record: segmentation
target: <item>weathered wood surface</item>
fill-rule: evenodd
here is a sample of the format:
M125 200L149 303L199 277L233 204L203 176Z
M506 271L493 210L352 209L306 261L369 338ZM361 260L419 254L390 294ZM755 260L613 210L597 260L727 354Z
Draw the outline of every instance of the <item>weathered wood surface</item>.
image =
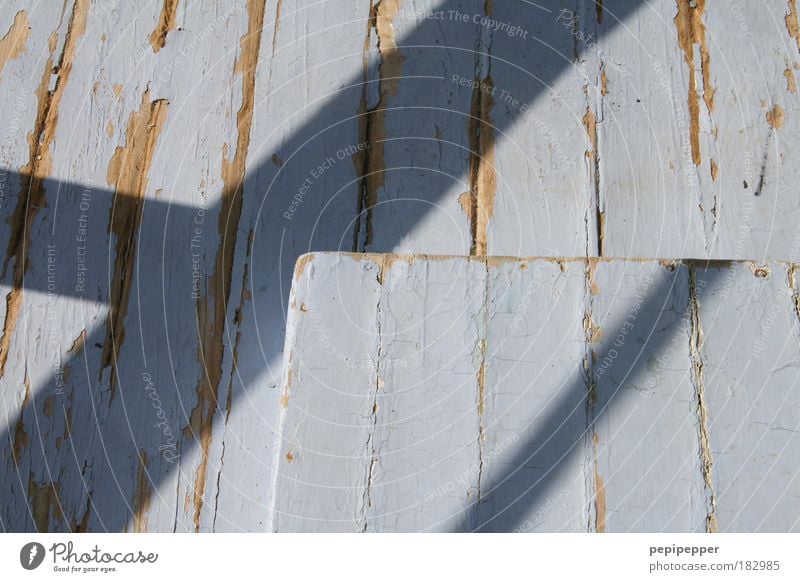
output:
M797 90L795 77L800 58L796 0L755 3L627 0L599 7L593 2L374 1L160 0L144 3L72 0L56 6L25 0L8 0L0 13L0 243L3 253L0 346L0 527L6 530L259 531L285 527L273 521L276 471L284 466L276 446L288 297L295 260L307 250L468 254L798 260ZM473 528L510 494L504 488L459 518L460 498L436 516L447 527ZM576 515L572 496L544 516L544 529L568 528L596 517ZM609 528L645 527L632 512L609 507ZM622 471L619 458L606 454L599 423L598 470ZM676 510L680 516L654 527L687 527L697 508ZM554 384L524 398L541 407ZM499 414L513 431L517 421L487 403L485 415ZM392 518L366 511L362 518L388 527ZM565 367L574 355L569 343L553 365ZM526 314L530 325L572 325ZM396 527L414 529L423 517L405 516ZM419 404L399 396L398 406L412 410ZM419 477L425 484L440 477L436 471ZM392 512L406 503L398 489ZM598 383L598 404L610 389ZM516 383L519 366L503 382ZM499 518L486 528L511 526ZM526 480L539 469L523 468Z
M304 256L297 271L290 310L273 528L277 531L797 531L800 527L797 480L800 379L800 331L794 283L785 264L775 262L762 267L741 263L711 266L679 262L566 259L517 259L322 253Z

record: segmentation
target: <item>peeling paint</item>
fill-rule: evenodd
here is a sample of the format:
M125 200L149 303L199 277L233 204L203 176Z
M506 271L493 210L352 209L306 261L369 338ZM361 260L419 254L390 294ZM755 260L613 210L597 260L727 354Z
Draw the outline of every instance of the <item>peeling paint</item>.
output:
M64 520L64 514L60 499L60 485L57 483L37 483L31 473L28 483L28 496L35 526L38 533L44 533L49 531L51 521L60 522Z
M30 438L24 426L24 414L30 404L31 396L31 388L27 368L25 369L24 384L25 391L18 418L15 427L13 440L12 451L15 467L19 467L22 457L22 452L30 446Z
M275 16L273 37L272 42L272 54L274 57L277 47L277 40L278 34L280 30L282 10L283 6L283 0L277 0L276 7Z
M294 272L294 281L299 280L302 276L304 272L306 267L313 261L316 255L313 253L309 253L302 255L297 259Z
M152 494L148 469L148 459L144 450L140 450L138 456L138 466L135 487L133 502L133 529L134 533L147 533L147 517L151 502Z
M791 67L787 67L784 72L784 76L786 80L787 90L790 94L797 94L797 84L796 77L794 71Z
M583 124L589 140L590 149L586 151L586 156L589 162L590 181L593 187L596 229L597 235L597 251L599 256L604 256L605 236L605 214L603 207L601 195L600 174L600 165L598 147L597 119L593 110L587 106L586 111L582 119Z
M797 274L800 269L800 265L792 264L788 270L788 282L793 302L794 311L800 323L800 286L798 286Z
M133 284L138 237L147 189L149 173L159 136L166 119L168 102L162 99L151 101L148 89L142 96L140 109L130 114L125 137L125 146L118 146L109 163L106 182L115 189L115 198L110 210L109 231L116 238L114 268L111 284L108 316L106 322L106 337L104 341L99 375L101 379L105 369L111 367L110 388L113 399L117 380L117 361L125 336L125 318L127 314L130 294Z
M155 28L150 35L150 42L153 52L158 53L166 44L167 35L176 29L176 22L177 8L180 0L163 0L163 3L158 22Z
M402 0L380 0L376 5L370 4L370 13L367 34L364 42L362 63L363 67L362 77L364 82L358 111L359 127L359 143L368 146L353 154L352 158L359 184L359 193L354 234L353 251L364 250L373 242L374 230L372 210L378 201L379 190L384 186L385 177L384 142L386 138L385 127L385 116L389 98L396 96L405 58L396 44L393 21L400 9ZM368 106L369 68L368 52L373 31L376 35L380 62L378 66L379 79L378 83L379 101L372 107ZM364 224L363 237L363 244L360 249L359 241L362 237L362 215Z
M785 113L783 108L780 105L776 104L768 112L767 110L766 117L767 122L771 128L776 129L780 129L783 127L785 119Z
M363 523L361 531L366 533L368 529L367 512L368 508L372 506L372 487L374 482L378 456L375 438L378 421L378 395L384 384L382 366L383 352L384 348L383 343L382 326L383 308L381 300L383 289L376 304L376 322L377 350L375 358L375 385L372 402L371 413L371 425L365 446L365 450L369 457L369 461L366 472L365 485L362 499L361 518ZM379 285L383 286L385 273L390 267L387 259L383 258L380 263L376 279Z
M491 75L487 75L484 79L476 79L472 95L472 100L468 128L469 147L470 151L468 178L471 208L468 214L471 224L472 243L470 254L480 256L488 254L488 225L494 210L494 204L496 192L495 138L491 115L494 104L492 94L494 90Z
M87 334L86 328L79 333L79 334L72 343L67 352L75 356L80 355L83 351Z
M594 475L595 501L595 531L598 533L604 533L606 530L606 492L604 480L598 471L597 452L599 439L597 434L595 433L592 438L593 447L594 465L593 471Z
M608 81L607 76L605 71L605 67L602 67L600 71L601 90L600 90L601 96L605 97L608 93Z
M210 450L213 428L213 418L218 406L217 402L224 355L225 319L232 281L232 271L240 218L242 213L246 167L255 98L255 81L265 16L266 0L247 0L248 22L247 30L240 40L240 51L234 66L234 73L241 75L242 100L237 115L238 136L233 160L229 161L227 143L223 148L222 172L223 186L218 225L220 240L215 259L213 272L208 279L209 295L198 298L197 309L200 334L199 359L203 366L203 373L197 387L197 403L192 411L186 432L199 441L201 458L197 468L194 484L194 525L197 532L200 528L200 519L206 486Z
M788 12L785 17L785 22L788 33L795 41L799 51L800 49L800 25L798 22L797 0L788 0Z
M4 36L0 40L0 80L2 80L2 74L7 63L16 59L23 53L31 32L28 16L26 11L20 9L15 16L14 21Z
M689 342L692 371L692 381L695 391L698 420L698 432L701 468L707 499L706 532L713 533L718 531L718 526L715 515L716 501L716 494L713 483L713 457L710 446L708 411L705 392L702 351L703 339L703 332L700 322L700 309L695 266L690 263L689 270L690 334Z
M51 33L48 46L49 52L36 94L37 98L37 111L33 130L28 135L29 154L27 163L19 171L22 180L21 189L12 215L8 220L11 231L1 275L5 277L9 263L13 259L12 289L6 297L6 311L0 343L0 379L4 374L12 339L22 305L24 272L28 269L27 252L31 245L30 234L39 210L48 206L44 182L52 172L52 154L50 149L55 137L60 105L69 79L78 42L85 31L87 13L90 5L89 0L75 0L62 52L55 69L57 73L54 88L49 90L54 65L53 61L57 43L57 33Z
M710 173L712 180L712 181L716 182L718 178L719 174L719 168L717 163L715 159L711 159L710 164Z
M694 50L695 45L699 46L702 81L702 97L708 112L714 112L714 96L715 90L711 84L710 57L706 42L706 33L703 17L706 5L706 0L677 0L677 13L674 20L678 35L678 42L684 54L684 58L688 67L688 106L690 117L690 139L693 163L698 167L701 163L701 155L699 135L700 108L696 75L696 68Z

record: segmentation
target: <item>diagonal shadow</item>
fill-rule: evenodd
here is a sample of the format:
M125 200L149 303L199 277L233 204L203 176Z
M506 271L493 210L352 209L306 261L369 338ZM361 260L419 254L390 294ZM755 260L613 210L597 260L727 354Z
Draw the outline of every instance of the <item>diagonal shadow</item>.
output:
M350 241L366 241L356 250L391 251L453 184L431 180L425 192L412 194L425 204L410 205L389 219L393 223L380 240L371 244L360 230L371 222L380 229L370 201L363 194L364 180L341 187L347 211L329 211L326 204L319 216L307 213L288 223L282 217L304 175L320 161L320 150L340 148L334 128L346 121L358 137L358 120L385 111L393 116L393 127L408 129L398 138L414 139L415 129L444 115L456 115L466 128L475 91L462 110L448 113L427 106L441 107L441 83L409 79L399 97L390 96L372 111L357 110L365 80L357 74L317 113L311 115L281 146L292 155L282 166L272 163L264 151L261 163L249 168L243 183L243 214L224 217L239 227L224 230L217 246L242 245L247 221L258 228L248 260L235 269L258 267L261 279L274 281L264 290L254 285L251 305L259 337L241 343L226 400L212 402L214 417L226 417L264 369L279 357L283 346L285 308L291 281L291 267L299 255L309 251L351 250ZM136 506L147 506L159 493L159 485L179 471L178 465L155 463L142 475L130 475L130 460L143 455L138 443L153 441L144 436L151 428L152 418L129 416L123 399L134 397L124 386L117 392L124 402L120 412L109 413L111 394L100 351L109 330L101 320L88 329L81 348L71 353L61 368L85 373L85 380L70 382L68 397L54 413L46 396L64 379L55 373L37 384L17 419L9 419L0 444L7 472L18 478L1 501L2 528L15 531L57 529L122 531L133 518L132 487ZM137 238L139 250L125 259L136 263L125 322L128 328L125 350L136 350L157 362L165 344L175 344L178 357L196 360L195 348L180 349L188 339L169 337L166 330L148 323L147 314L187 311L186 301L162 296L170 279L186 275L185 246L165 243L164 233L189 233L198 209L149 198L143 202L143 216ZM505 80L503 88L524 104L534 103L558 77L572 66L574 56L587 48L576 40L572 30L555 20L562 2L545 2L542 6L531 3L495 6L495 19L503 18L533 32L525 43L496 43L489 61L493 78ZM425 63L432 54L449 60L460 54L478 55L485 50L480 37L486 31L474 26L474 36L464 41L463 26L426 18L396 44L407 62ZM6 271L2 282L18 291L53 294L59 297L106 303L115 281L95 279L81 291L76 290L72 268L60 265L53 283L41 269L26 271L22 284ZM50 238L58 245L73 245L72 234L56 230L50 212L76 213L84 185L48 180L43 184L48 200L59 202L23 226L36 245ZM176 378L174 393L162 397L172 403L172 420L188 427L188 414L197 400L197 378ZM118 256L104 252L110 242L104 233L86 253L94 271L111 273ZM606 34L643 4L643 0L618 1L597 28L598 35ZM91 187L94 203L113 210L131 208L132 194ZM509 109L489 121L497 136L502 136L523 115L522 109ZM238 298L231 297L226 309L226 350L230 350L240 317L234 307ZM181 456L197 449L201 435L190 432L179 437ZM9 183L18 185L22 202L30 203L31 192L22 188L28 178L11 170ZM445 0L438 9L470 14L470 1ZM450 171L462 183L470 172L467 154ZM33 467L59 467L59 473L34 480ZM451 71L468 79L478 76L476 55L467 69ZM61 507L60 498L68 496L83 499L84 507ZM50 446L56 424L64 431L56 447ZM162 248L162 265L152 264L152 250ZM326 201L332 196L319 185L313 195ZM224 209L219 204L205 211L216 218ZM106 467L91 466L88 461L93 450L95 462L102 460ZM562 422L555 417L544 424L551 429ZM127 368L126 374L138 374L143 366ZM148 337L140 346L132 344L135 337ZM230 289L221 289L216 296L226 298ZM461 34L446 34L458 25ZM396 109L402 102L415 108ZM366 83L381 90L374 79ZM115 350L114 360L125 366ZM24 443L31 448L18 455ZM205 249L213 257L215 247Z
M528 530L535 530L537 524L525 521L528 512L544 506L548 500L557 497L556 489L575 456L585 453L585 445L594 430L594 423L612 406L625 398L635 385L641 384L648 359L655 354L664 353L666 348L678 335L683 334L685 345L690 342L687 320L690 316L691 302L690 270L697 267L688 266L675 269L649 290L630 329L604 330L602 342L596 347L595 368L614 350L614 357L601 376L590 370L593 388L587 377L561 388L552 407L532 424L534 430L523 442L511 458L503 459L504 468L481 488L486 493L470 507L464 523L471 523L474 531L506 532L515 531L524 524ZM702 274L704 285L712 285L721 275L721 269L706 269ZM682 291L688 291L685 303L674 305L681 300ZM620 337L627 338L621 347L615 340ZM661 386L663 390L672 391L674 386Z

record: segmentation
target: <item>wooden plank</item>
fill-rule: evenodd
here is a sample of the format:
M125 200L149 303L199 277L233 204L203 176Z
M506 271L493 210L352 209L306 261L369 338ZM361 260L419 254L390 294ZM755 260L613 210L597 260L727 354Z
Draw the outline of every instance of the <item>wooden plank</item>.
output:
M271 529L277 441L286 314L294 264L308 250L351 249L357 198L356 170L353 159L359 148L358 111L360 102L363 43L368 26L369 2L360 0L342 5L315 2L267 3L268 18L275 23L275 37L267 26L259 59L244 199L229 310L229 340L236 356L236 372L231 377L231 415L222 438L216 441L221 468L217 497L219 506L215 531L267 531Z
M286 373L282 397L281 440L275 486L274 531L365 531L376 423L375 415L377 379L381 355L379 308L384 296L379 280L381 265L371 260L342 255L305 255L299 264L290 308ZM341 293L354 283L359 293Z
M481 384L481 338L485 336L484 319L486 268L484 262L452 258L437 260L389 260L384 261L382 280L384 288L379 310L380 357L377 370L378 388L376 394L375 429L371 439L371 473L365 531L465 531L473 528L470 508L479 495Z
M597 27L597 53L604 71L598 115L600 194L606 217L606 254L611 256L702 257L725 259L788 259L798 255L794 225L797 221L796 189L791 187L798 170L796 159L786 152L796 138L797 125L787 121L797 115L796 78L798 47L783 19L793 2L767 8L745 3L689 2L685 0L647 4L617 26L615 12L636 1L603 7L607 15Z
M462 208L463 194L470 189L468 174L471 162L471 131L477 121L472 110L473 92L458 80L472 81L476 76L475 44L480 35L479 25L455 16L482 14L484 3L479 0L424 0L420 2L382 2L377 5L375 27L368 33L369 48L364 77L366 82L361 121L362 141L371 144L364 157L361 178L362 197L357 249L377 252L419 252L446 254L468 254L471 245L470 220Z
M480 496L474 528L483 531L586 531L589 490L586 485L584 469L588 387L582 363L585 353L584 332L581 318L585 305L586 291L585 262L579 261L519 260L490 263L484 384L482 425Z
M310 249L528 255L747 259L798 260L796 136L798 43L792 19L794 0L767 7L680 0L652 4L634 0L567 8L461 0L284 4L267 0L157 2L142 6L72 0L54 10L18 0L0 19L0 148L0 246L6 250L0 275L5 300L0 302L0 421L4 428L1 527L14 530L260 531L272 529L275 489L286 305L295 260ZM613 381L602 378L595 388L615 414L598 417L598 470L605 483L607 530L637 529L645 520L669 528L703 529L698 520L715 502L720 529L757 527L760 521L735 507L746 493L701 470L701 492L693 469L672 459L703 431L696 404L702 343L690 325L691 396L682 366L662 372L675 386L617 400ZM531 489L558 493L565 478L576 497L551 499L518 515L530 527L598 528L595 471L585 460L581 489L571 455L559 477ZM434 529L492 529L486 519L509 499L469 481L448 506L422 503ZM698 504L689 509L677 488L657 494L647 459L622 463L608 448L645 430L634 410L650 410L665 422L647 428L647 436ZM580 311L605 305L612 325L631 295L613 277L637 284L633 271L600 263L595 277L614 272L596 297L585 293ZM569 282L569 302L576 298L579 269L558 274L550 264L530 262L532 272L498 275L498 281L534 276ZM484 373L524 378L526 339L502 348L521 363L484 361ZM489 455L525 417L525 410L499 416L496 436L487 428L481 454ZM556 307L553 319L526 312L525 320L571 333L584 325ZM397 529L421 528L423 517L399 513ZM377 507L365 513L378 529L394 525ZM662 329L644 349L653 357L670 336ZM771 430L763 439L766 453L785 460ZM791 528L786 516L772 512L764 527ZM742 362L707 347L733 373ZM419 477L434 490L441 476L432 468ZM489 288L502 301L525 301L510 291ZM484 466L489 480L513 459ZM775 492L768 478L754 496L763 499ZM547 288L535 288L536 301L550 306ZM497 458L524 451L522 438ZM537 469L524 464L520 482L535 477ZM397 371L399 383L415 380L408 368ZM398 406L412 410L419 405L397 394ZM592 460L596 446L589 437L582 454ZM795 321L780 311L786 338ZM730 310L755 310L740 297ZM621 486L635 466L635 489ZM718 273L740 277L738 263ZM422 318L418 306L408 302L409 317ZM736 348L744 354L756 349L742 339ZM565 435L582 424L570 415ZM467 420L454 442L467 439ZM483 416L500 413L486 401ZM676 313L684 297L672 294ZM721 444L721 467L730 451Z
M589 61L578 56L585 52L585 45L577 41L589 12L588 4L580 9L562 10L552 5L495 3L491 17L498 27L491 35L488 64L492 87L490 120L494 126L495 150L487 163L494 174L495 191L488 235L490 254L517 256L574 256L598 254L597 243L593 152L596 140L593 128L586 126L590 95L586 87L593 87Z
M637 263L614 261L598 264L594 276L595 289L586 321L592 343L592 374L594 395L590 412L594 424L587 463L593 492L591 518L593 531L705 531L704 485L700 463L698 419L691 350L692 313L688 267L680 264L662 264L652 261Z
M708 428L707 458L712 479L715 519L721 531L746 532L798 531L800 527L795 509L800 494L800 485L797 478L800 389L798 365L800 358L796 268L774 263L764 266L741 264L697 270L698 283L708 282L700 297L702 338L702 384Z

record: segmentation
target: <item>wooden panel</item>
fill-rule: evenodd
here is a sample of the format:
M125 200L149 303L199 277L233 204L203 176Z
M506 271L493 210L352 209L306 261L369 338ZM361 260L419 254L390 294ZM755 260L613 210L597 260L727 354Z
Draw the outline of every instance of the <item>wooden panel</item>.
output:
M800 484L796 478L798 462L798 428L800 424L800 383L798 335L800 329L796 282L797 271L782 264L771 264L762 269L746 264L735 264L725 269L714 267L697 271L698 290L705 284L699 296L702 332L702 387L705 397L709 439L707 444L713 472L714 514L720 530L747 532L799 531L800 525L795 508L800 497Z
M385 298L379 281L381 263L344 255L305 255L299 264L290 308L286 373L281 401L282 405L281 423L284 428L279 451L273 530L278 531L362 531L366 529L376 436L377 376L381 361L380 308ZM342 293L343 286L356 285L360 293Z
M76 0L55 7L15 0L0 17L0 247L5 249L0 275L5 300L0 302L0 421L3 426L0 527L13 530L257 531L274 529L275 478L282 463L278 432L287 305L295 261L307 251L368 251L551 256L570 269L532 262L526 274L505 263L489 289L499 302L526 301L513 281L542 276L531 296L554 309L553 319L533 310L523 320L570 338L591 309L604 334L634 293L615 280L639 281L606 264L610 280L595 296L578 285L586 263L565 256L752 259L796 260L799 253L796 142L798 48L795 1L766 4L623 0L598 7L587 1L571 7L458 0L324 2L265 0L153 2L143 6ZM360 518L382 528L415 529L427 514L432 529L598 529L594 452L606 492L606 529L702 528L701 517L716 506L721 529L757 527L757 518L732 508L745 493L725 495L721 476L703 469L699 504L681 505L697 489L695 468L671 459L704 431L697 405L702 343L689 325L690 392L683 368L661 372L675 385L618 399L604 377L596 386L598 402L617 412L596 422L598 444L585 435L582 485L577 481L576 456L569 456L557 477L529 488L538 505L508 519L485 520L509 504L513 487L486 488L538 432L532 427L511 446L503 445L530 412L513 408L477 446L485 460L497 446L505 446L480 480L465 482L452 506L429 505L417 516L371 509ZM608 443L634 438L644 421L627 411L657 410L665 424L655 423L647 436L684 486L654 497L653 465L622 462ZM586 340L562 347L557 373L528 397L535 407L558 385L578 385L580 366L567 373L568 359L592 360ZM520 336L519 343L501 347L513 362L484 360L481 374L526 378L526 346L545 339ZM581 425L594 421L590 409L585 420L570 414L554 449L563 451ZM404 308L432 335L441 331L410 300ZM651 337L648 359L672 343L667 328ZM779 456L774 477L780 484L782 455L770 431L764 450ZM773 513L762 529L791 527L785 514ZM509 334L498 328L477 328L478 342ZM674 290L668 322L675 323L684 296ZM480 311L491 320L509 316L490 301ZM524 465L516 485L537 477L540 467ZM441 475L433 468L420 477L434 491ZM419 380L410 368L396 371L400 384ZM413 410L422 404L397 395L398 407ZM452 442L467 444L467 417ZM454 410L472 414L466 392ZM571 411L586 395L563 395ZM580 297L579 320L564 310ZM796 322L780 315L786 334ZM620 485L638 470L635 487ZM702 450L685 458L704 464ZM486 400L483 415L499 414ZM670 441L672 427L687 428Z
M586 531L589 493L584 470L588 391L585 372L581 363L586 354L581 316L585 308L586 294L585 262L579 261L520 261L490 262L484 383L483 390L481 489L476 528L485 531Z
M683 265L663 265L656 262L632 263L618 261L598 264L594 278L595 288L587 324L592 341L593 400L590 411L595 423L589 455L594 494L592 520L597 531L704 531L708 509L704 503L704 482L701 467L699 423L693 374L692 333L692 309L688 268Z
M383 296L379 308L380 357L378 361L375 421L375 429L370 442L372 475L368 495L367 531L464 531L472 528L470 507L480 494L479 471L480 460L481 366L480 338L486 334L480 322L484 316L486 267L482 261L447 259L437 261L389 260L383 263Z
M597 50L604 74L597 118L601 205L605 208L606 254L611 256L700 257L727 259L784 259L797 257L796 225L798 217L797 159L788 153L796 136L797 92L795 75L799 48L785 17L795 2L769 4L682 1L650 3L638 9L619 27L615 20L638 0L628 0L605 6L606 16L597 27Z

